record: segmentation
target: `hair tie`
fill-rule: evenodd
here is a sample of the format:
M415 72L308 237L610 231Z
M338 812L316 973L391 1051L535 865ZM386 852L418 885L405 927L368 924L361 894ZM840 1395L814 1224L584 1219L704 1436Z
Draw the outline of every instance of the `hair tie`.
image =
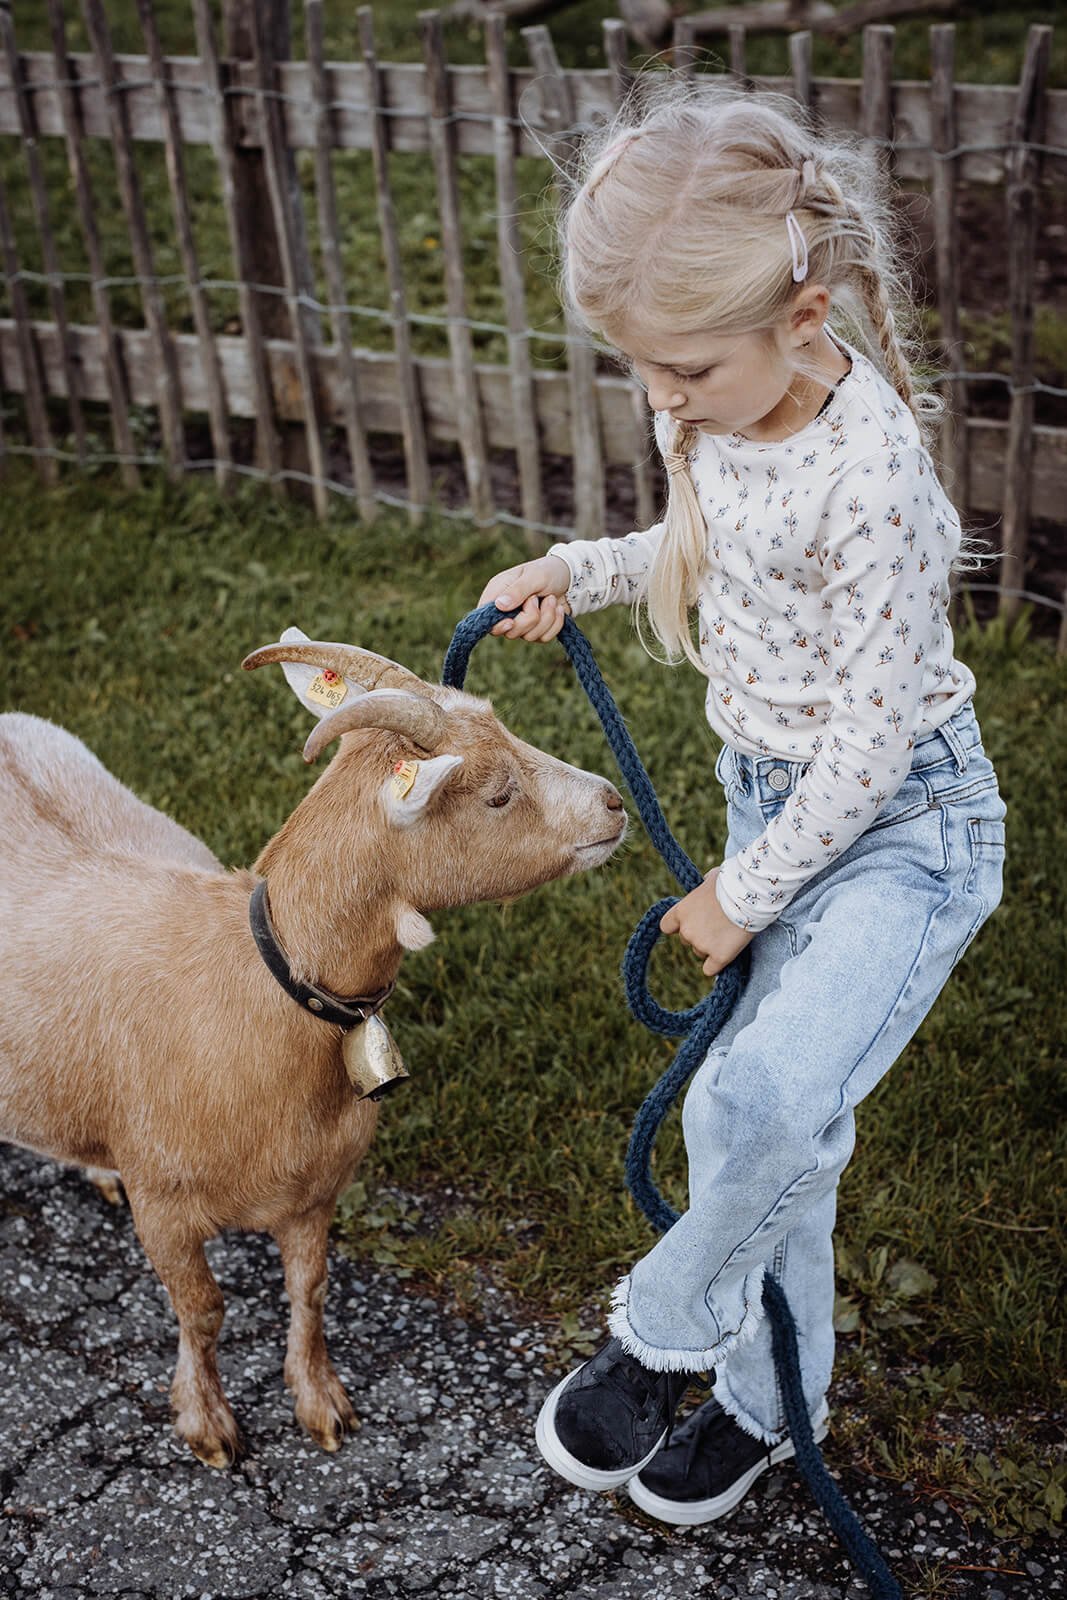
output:
M689 456L683 452L667 451L664 456L665 467L668 477L688 471L689 467Z
M807 278L809 261L807 239L792 210L784 217L792 255L792 278L795 283L803 282Z

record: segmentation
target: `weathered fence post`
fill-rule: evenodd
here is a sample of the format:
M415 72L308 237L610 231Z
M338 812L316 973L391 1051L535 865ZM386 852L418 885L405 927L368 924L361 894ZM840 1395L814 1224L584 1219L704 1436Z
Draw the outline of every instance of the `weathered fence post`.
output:
M471 332L468 322L462 244L462 225L457 170L457 146L451 119L451 98L440 11L425 10L418 13L426 76L430 142L440 216L453 388L463 462L472 512L476 520L490 520L493 510L486 439L475 373Z
M565 310L565 326L569 338L568 355L571 430L573 443L575 496L575 531L578 538L596 538L604 532L605 478L598 400L595 379L596 355L583 328ZM575 120L571 89L561 67L548 31L543 25L521 29L534 69L539 75L548 136L558 164L568 168L574 155L566 145L566 137Z
M426 513L431 493L426 433L418 374L413 355L397 224L388 161L390 143L381 71L375 48L372 8L365 4L357 12L371 130L371 144L378 216L387 276L399 390L401 423L411 521L417 521Z
M42 249L42 259L49 282L49 298L58 334L71 422L74 431L78 461L84 466L86 455L86 433L81 401L81 374L72 348L64 293L37 137L36 118L32 98L26 91L14 35L10 0L0 0L0 31L3 37L3 48L14 92L24 152L26 157L33 203Z
M631 400L637 436L639 442L633 466L636 506L635 526L643 529L651 526L656 516L656 492L651 461L651 413L645 391L635 379L631 382ZM630 71L628 41L624 24L616 19L606 19L603 25L603 43L606 62L612 74L612 97L616 108L621 104L630 90L634 74Z
M932 200L934 221L935 259L942 356L950 373L962 372L965 354L960 329L959 287L960 283L959 228L957 210L957 121L955 111L955 27L950 23L930 28L932 74L931 87ZM961 513L968 507L967 386L963 377L949 377L945 382L947 409L940 431L940 464L947 491Z
M164 306L157 279L146 213L133 152L126 97L116 90L118 75L103 0L83 0L83 9L99 77L105 88L107 110L122 206L129 229L135 267L139 277L142 305L154 352L157 402L169 475L179 477L185 467L186 453L181 387L176 358L167 326Z
M674 70L686 76L692 76L695 70L697 52L695 24L688 14L675 17L672 30L671 63Z
M747 72L747 45L746 30L743 24L731 23L728 28L728 45L730 73L738 87L748 92L752 89L753 83Z
M4 184L0 179L0 256L7 277L16 332L29 427L39 475L46 484L57 482L58 471L53 438L47 414L43 365L40 360L17 255L14 232Z
M105 266L96 218L93 190L83 147L83 132L73 85L75 80L68 54L61 0L47 0L52 47L52 63L57 85L69 169L76 196L79 218L90 270L93 305L104 346L104 361L108 390L112 430L123 484L128 488L138 487L140 477L134 458L136 452L128 412L127 380L117 331L112 317L108 292L104 284Z
M1004 486L1001 577L1004 590L999 597L999 614L1009 620L1019 609L1019 596L1005 591L1024 588L1029 530L1033 452L1035 259L1037 231L1037 196L1042 154L1034 147L1044 140L1046 108L1045 95L1049 65L1052 28L1046 25L1031 25L1012 129L1013 148L1007 153L1007 236L1009 279L1009 306L1012 334L1012 386Z
M789 37L789 57L794 97L810 118L813 118L814 108L812 62L812 35L810 31L798 31Z
M267 154L268 132L264 116L259 148L248 147L239 136L243 120L238 105L231 103L229 120L232 143L233 203L242 259L235 263L240 280L267 288L258 292L258 331L266 338L286 338L293 330L286 299L283 244L279 237L278 187L272 193ZM256 24L271 63L288 59L291 54L291 21L289 0L222 0L224 54L235 62L256 63ZM280 189L284 190L291 227L290 255L296 292L313 297L313 286L301 207L291 201L299 199L299 181L293 152L283 145L278 153ZM278 459L268 470L278 474L290 468L299 476L308 471L307 445L315 425L303 433L277 432L274 414L261 426L257 418L257 456L269 454L272 435ZM318 319L307 306L296 308L303 322L305 344L313 346L320 342ZM267 97L251 88L248 97L263 108ZM236 83L228 82L221 91L233 101Z
M861 116L861 132L886 171L892 167L892 72L895 30L890 25L869 25L863 29Z
M523 518L532 524L544 521L539 431L528 330L521 236L517 220L516 143L511 89L506 50L505 18L499 13L488 14L485 24L487 70L493 110L494 168L499 269L507 319L510 384L516 454L519 472ZM531 529L526 536L531 549L540 554L544 538Z
M315 159L320 243L331 308L330 315L338 351L343 393L342 402L354 485L361 517L368 522L375 519L377 511L373 470L368 452L364 413L361 401L348 312L342 309L346 301L337 201L331 159L331 97L325 57L322 0L305 0L306 41L315 116Z
M320 342L319 320L306 303L314 294L306 248L301 194L296 169L286 142L283 106L277 94L273 32L261 10L253 5L251 13L255 74L270 200L280 252L287 319L295 348L301 407L304 418L303 445L309 461L313 502L318 515L325 518L329 509L325 436L313 352ZM295 471L303 475L302 463Z
M166 161L180 251L188 286L206 391L217 482L224 493L232 486L232 459L225 391L216 342L211 326L206 292L201 284L199 262L193 232L191 204L186 180L180 129L173 88L169 82L152 0L138 0L138 8L149 59L156 82L164 133Z
M255 252L250 235L254 233L244 190L244 169L238 158L235 115L227 109L224 77L217 53L210 0L193 0L196 31L206 102L213 115L212 140L219 167L222 195L238 289L242 331L254 400L256 465L268 474L274 493L280 497L285 491L281 475L281 449L274 418L274 402L260 309L260 298L250 287Z

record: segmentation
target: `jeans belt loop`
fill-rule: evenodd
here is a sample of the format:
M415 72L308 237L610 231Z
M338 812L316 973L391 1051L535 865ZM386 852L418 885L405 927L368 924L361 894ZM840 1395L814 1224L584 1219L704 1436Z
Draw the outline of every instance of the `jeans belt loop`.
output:
M968 754L957 731L953 726L951 718L942 723L940 730L954 757L958 774L963 774L966 770L968 763Z

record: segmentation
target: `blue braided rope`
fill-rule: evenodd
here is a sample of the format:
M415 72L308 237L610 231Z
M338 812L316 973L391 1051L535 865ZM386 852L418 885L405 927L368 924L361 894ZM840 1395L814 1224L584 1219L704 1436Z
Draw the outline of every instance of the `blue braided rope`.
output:
M657 1232L667 1232L679 1217L662 1196L651 1177L651 1155L658 1130L679 1093L705 1056L738 999L748 975L748 947L717 977L714 987L701 1003L683 1012L661 1008L648 991L646 967L660 935L659 920L678 899L667 896L649 909L629 940L623 964L624 985L630 1013L653 1032L683 1039L671 1064L647 1096L637 1114L626 1157L626 1181L636 1202ZM813 1496L875 1600L901 1600L901 1591L872 1540L828 1473L814 1439L802 1386L795 1322L781 1286L767 1273L764 1278L763 1302L771 1324L773 1354L796 1458ZM670 832L650 779L616 705L601 676L588 641L569 616L558 636L598 717L648 835L670 871L687 893L702 881L701 874ZM507 613L490 603L468 614L457 625L443 664L442 683L462 689L472 649Z
M649 835L671 872L687 892L699 885L703 876L671 835L653 786L616 705L601 676L586 638L568 616L559 637L595 710ZM444 661L442 682L449 686L462 687L470 655L475 644L505 615L491 603L469 614L458 624Z

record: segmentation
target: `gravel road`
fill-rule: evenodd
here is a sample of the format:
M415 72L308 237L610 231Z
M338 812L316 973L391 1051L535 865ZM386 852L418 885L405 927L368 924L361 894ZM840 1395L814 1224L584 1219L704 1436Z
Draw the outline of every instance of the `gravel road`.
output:
M626 1500L573 1491L544 1468L532 1444L532 1420L556 1373L546 1328L518 1321L490 1291L483 1323L471 1325L384 1270L334 1254L327 1318L330 1348L362 1419L362 1427L335 1457L319 1452L296 1428L281 1378L286 1311L279 1258L269 1239L229 1235L208 1248L228 1304L219 1358L223 1382L246 1436L248 1452L236 1470L218 1474L196 1463L170 1432L167 1394L177 1341L169 1304L135 1240L128 1212L110 1207L80 1175L0 1145L0 1593L22 1600L70 1600L80 1597L331 1600L350 1596L523 1600L736 1600L866 1600L793 1468L775 1469L732 1517L712 1528L672 1532L644 1520ZM1067 1593L1062 1552L1000 1549L977 1529L969 1532L947 1506L847 1474L844 1486L911 1594L993 1600Z

